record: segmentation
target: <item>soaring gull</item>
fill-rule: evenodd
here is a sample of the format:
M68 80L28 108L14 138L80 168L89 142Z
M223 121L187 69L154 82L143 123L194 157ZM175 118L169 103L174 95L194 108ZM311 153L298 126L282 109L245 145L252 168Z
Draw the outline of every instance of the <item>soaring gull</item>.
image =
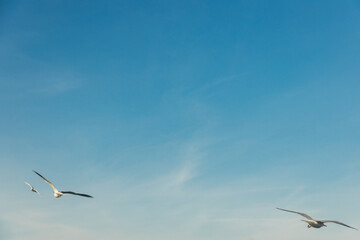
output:
M54 192L54 197L57 198L58 198L64 195L65 194L71 194L85 197L92 198L93 198L92 196L85 194L77 193L70 191L58 191L52 183L46 179L40 174L37 172L33 170L38 176L39 176L47 183L51 186Z
M304 213L288 210L280 208L276 208L279 210L285 211L298 214L308 219L306 220L301 220L308 223L308 228L314 227L315 228L320 228L324 226L327 227L324 223L330 222L333 223L339 224L344 226L350 228L357 230L359 230L355 228L338 221L328 220L317 220L313 219L308 215Z
M40 195L39 191L34 188L33 186L26 182L23 183L27 184L30 188L30 190L34 192L39 194Z

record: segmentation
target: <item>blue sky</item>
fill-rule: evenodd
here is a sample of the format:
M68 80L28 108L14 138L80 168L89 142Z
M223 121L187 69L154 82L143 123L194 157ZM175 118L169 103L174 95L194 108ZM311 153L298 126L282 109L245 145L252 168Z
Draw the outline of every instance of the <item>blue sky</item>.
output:
M10 240L42 240L58 234L67 239L188 240L242 240L359 239L358 232L331 224L325 229L307 229L300 216L274 210L279 207L302 211L316 218L335 219L360 228L360 219L353 210L360 208L359 144L360 118L359 106L360 77L360 3L356 1L151 1L1 1L0 6L0 186L2 190L0 201L0 238ZM94 200L70 196L54 200L49 186L33 173L34 168L62 190L71 190L95 195ZM40 197L29 192L23 181L28 181L42 193Z

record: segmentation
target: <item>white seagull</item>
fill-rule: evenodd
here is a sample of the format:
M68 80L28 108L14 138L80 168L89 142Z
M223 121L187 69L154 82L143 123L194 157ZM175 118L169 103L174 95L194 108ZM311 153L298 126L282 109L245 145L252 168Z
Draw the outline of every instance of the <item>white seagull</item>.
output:
M355 228L338 221L328 220L315 220L313 219L308 215L304 213L288 210L280 208L276 208L279 210L285 211L298 214L308 219L309 220L301 220L308 223L308 228L314 227L315 228L320 228L324 226L327 227L324 223L330 222L333 223L339 224L344 226L350 228L357 230L359 230Z
M26 182L23 183L27 184L30 188L30 190L34 192L39 194L40 195L39 191L34 188L33 186Z
M58 191L52 183L46 179L41 175L37 172L33 170L38 176L39 176L47 183L51 186L54 192L54 197L57 198L58 198L65 194L70 194L86 197L93 198L92 196L85 194L77 193L70 191Z

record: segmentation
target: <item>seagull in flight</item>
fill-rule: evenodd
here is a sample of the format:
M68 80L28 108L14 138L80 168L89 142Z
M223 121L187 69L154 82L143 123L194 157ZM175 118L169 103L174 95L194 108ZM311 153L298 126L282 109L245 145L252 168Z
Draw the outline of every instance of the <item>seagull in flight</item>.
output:
M33 170L38 176L39 176L47 183L51 186L54 192L54 197L57 198L58 198L64 195L65 194L71 194L85 197L92 198L93 198L92 196L85 194L77 193L70 191L58 191L52 183L45 178L40 174L37 172Z
M280 208L276 208L279 210L285 211L298 214L308 219L306 220L301 220L308 223L308 228L314 227L315 228L320 228L324 226L327 227L324 223L330 222L333 223L339 224L344 226L350 228L357 230L359 230L355 228L338 221L328 220L317 220L313 219L308 215L304 213L288 210Z
M30 188L30 190L34 192L39 194L40 195L39 191L34 188L33 186L26 182L23 183L27 184Z

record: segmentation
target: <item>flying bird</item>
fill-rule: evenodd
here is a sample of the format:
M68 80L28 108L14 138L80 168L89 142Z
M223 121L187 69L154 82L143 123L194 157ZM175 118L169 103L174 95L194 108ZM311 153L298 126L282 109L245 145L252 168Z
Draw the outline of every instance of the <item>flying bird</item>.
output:
M37 172L33 170L38 176L39 176L47 183L51 186L54 192L54 197L57 198L58 198L64 195L65 194L71 194L85 197L92 198L93 198L92 196L85 194L77 193L70 191L58 191L52 183L45 178L40 174Z
M34 188L33 186L26 182L23 183L27 184L30 188L30 190L34 192L39 194L40 195L39 191Z
M279 210L285 211L298 214L308 219L306 220L301 220L308 223L308 228L314 227L315 228L320 228L324 226L327 227L324 223L330 222L333 223L339 224L344 226L350 228L357 230L359 230L355 228L338 221L328 220L317 220L313 219L308 215L304 213L288 210L280 208L276 208Z

